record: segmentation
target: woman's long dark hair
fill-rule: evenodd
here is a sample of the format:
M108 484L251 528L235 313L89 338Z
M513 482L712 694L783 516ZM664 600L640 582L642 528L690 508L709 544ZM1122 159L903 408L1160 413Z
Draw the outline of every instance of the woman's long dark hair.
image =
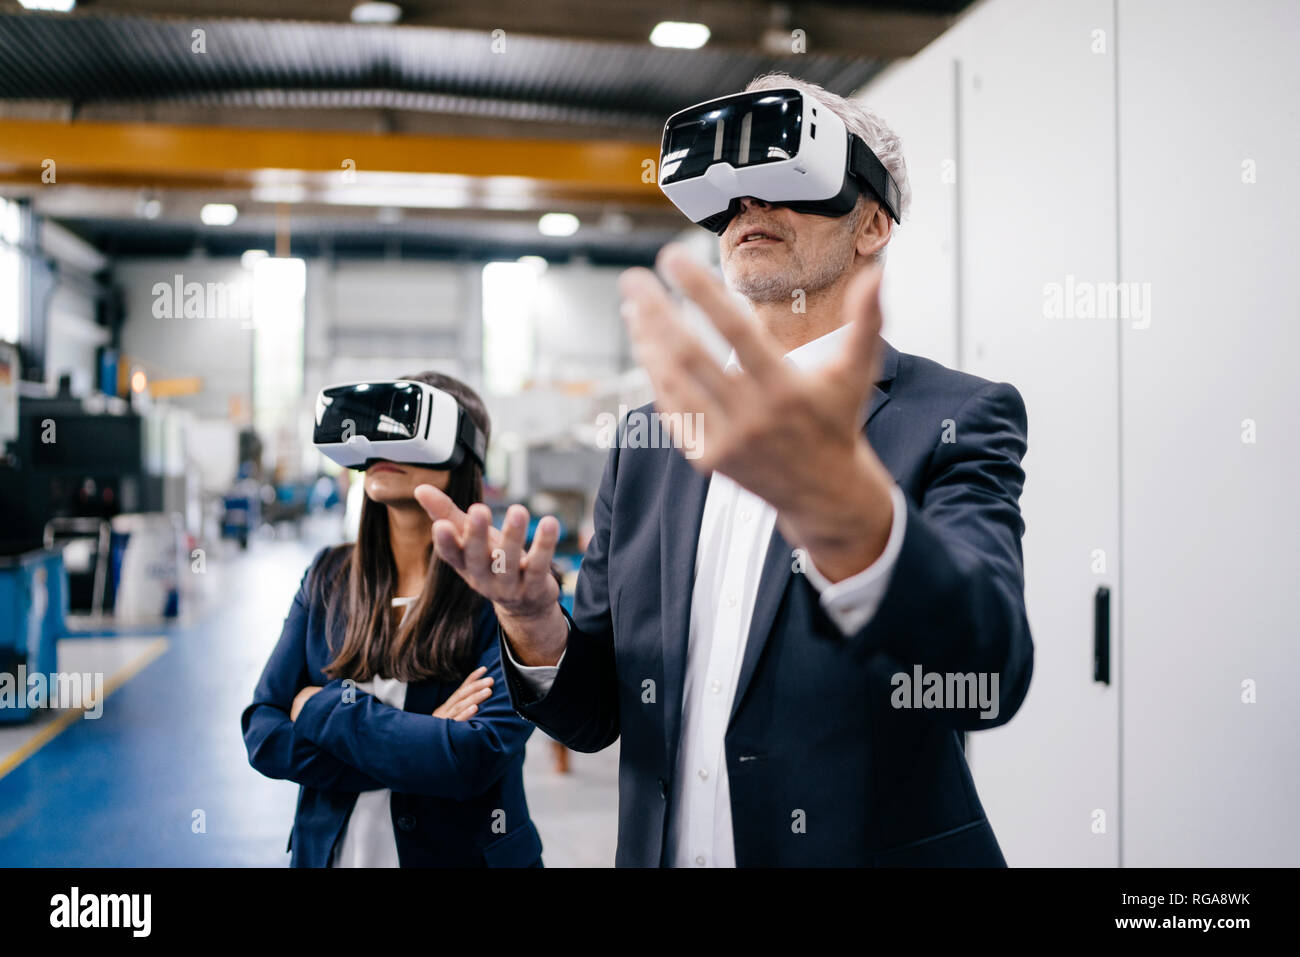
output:
M347 560L327 563L336 569L326 590L328 634L335 634L341 621L344 639L324 672L330 677L367 681L378 675L408 682L431 680L460 681L474 663L475 620L482 600L453 569L436 557L429 542L428 572L421 593L396 626L392 613L397 574L389 537L388 506L370 500L364 496L356 545L339 547L333 557ZM491 423L481 398L463 382L439 373L426 372L401 378L423 382L451 394L488 438ZM468 456L451 473L445 492L462 511L483 499L483 475L479 464Z

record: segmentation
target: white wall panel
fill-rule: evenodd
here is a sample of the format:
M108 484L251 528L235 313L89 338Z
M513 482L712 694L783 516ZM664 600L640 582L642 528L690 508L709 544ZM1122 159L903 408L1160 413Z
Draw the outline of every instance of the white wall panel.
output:
M972 737L970 750L976 781L1010 864L1020 865L1114 866L1118 861L1117 689L1093 680L1093 598L1099 585L1116 592L1118 565L1117 377L1115 320L1104 316L1069 318L1052 310L1049 290L1065 290L1071 281L1101 284L1115 277L1113 79L1114 70L1110 0L1078 0L1063 4L1008 0L985 6L961 25L969 34L962 53L961 112L964 368L984 377L1014 384L1025 398L1029 425L1023 512L1026 601L1036 649L1034 678L1022 710L1008 726Z
M1300 698L1293 689L1300 658L1295 596L1300 570L1300 504L1295 487L1300 465L1300 389L1295 365L1300 349L1300 292L1297 288L1300 132L1295 105L1300 82L1300 7L1291 1L1238 3L1206 0L1170 7L1151 0L1124 0L1119 7L1122 277L1151 286L1153 307L1148 328L1122 327L1125 596L1124 606L1124 863L1136 866L1300 865L1300 830L1294 822L1300 785ZM1257 682L1257 703L1242 702L1245 681ZM1256 423L1256 442L1242 442L1246 419ZM1257 182L1242 180L1252 162Z
M954 368L958 364L957 253L957 157L954 76L958 35L955 31L940 38L915 57L879 78L858 98L862 105L876 113L900 136L912 191L910 213L895 228L888 249L881 293L885 338L899 350L925 356Z
M1112 278L1115 272L1113 70L1110 47L1094 54L1094 29L1110 39L1110 2L1095 0L1058 4L1002 0L976 7L957 26L862 96L902 137L915 194L912 216L897 233L886 270L887 337L897 345L1020 389L1028 409L1029 437L1024 495L1026 600L1036 648L1034 676L1027 699L1009 726L969 736L968 753L982 801L1011 865L1114 865L1118 859L1117 692L1092 680L1093 596L1098 585L1116 586L1118 541L1116 330L1113 321L1055 319L1044 312L1044 288L1073 276L1092 282ZM1094 549L1104 553L1105 572L1094 573Z
M1011 864L1292 865L1300 861L1300 832L1290 824L1300 783L1300 701L1285 683L1300 667L1292 592L1299 571L1300 505L1293 490L1300 463L1295 355L1300 347L1300 292L1290 277L1300 253L1294 222L1300 194L1293 172L1300 145L1294 103L1300 84L1300 7L1284 2L1077 0L1057 4L986 0L929 48L867 89L863 98L901 132L919 197L925 168L944 150L940 118L956 107L960 213L916 203L911 235L958 236L958 281L949 307L942 241L915 243L911 262L901 229L890 258L894 300L905 316L960 317L961 368L1018 386L1030 412L1025 515L1026 596L1037 649L1034 681L1022 712L1005 728L972 736L969 754L981 795ZM1113 588L1112 687L1091 682L1092 593L1099 583ZM962 78L954 101L943 98L941 64L956 61ZM894 333L901 349L926 337ZM901 291L931 275L936 288Z

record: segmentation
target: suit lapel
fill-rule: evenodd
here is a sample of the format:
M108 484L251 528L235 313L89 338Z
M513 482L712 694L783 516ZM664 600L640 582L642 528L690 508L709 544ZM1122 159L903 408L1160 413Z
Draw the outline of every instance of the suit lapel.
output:
M729 720L734 718L755 671L791 577L794 559L793 550L778 530L774 529L765 557L743 659ZM886 341L882 339L883 352L880 375L875 383L862 428L864 432L868 423L889 400L890 392L880 386L890 384L896 375L898 352Z
M899 358L899 352L882 337L881 341L883 352L881 362L881 370L873 389L872 397L863 426L864 431L871 420L885 403L889 401L891 392L881 387L891 385L896 376Z
M774 529L767 550L757 592L753 613L729 721L734 717L755 670L791 576L793 557L792 550L779 531Z
M685 667L696 556L704 506L710 478L697 472L681 454L674 450L667 455L664 499L660 514L661 568L661 616L664 676L664 723L666 750L670 772L675 765L681 718Z

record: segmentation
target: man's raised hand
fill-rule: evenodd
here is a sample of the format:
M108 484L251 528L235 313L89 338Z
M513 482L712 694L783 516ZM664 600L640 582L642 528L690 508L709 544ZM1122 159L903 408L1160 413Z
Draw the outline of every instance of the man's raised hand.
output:
M741 370L728 374L688 328L679 308L654 272L639 267L621 274L622 311L635 352L654 389L656 410L665 414L670 434L679 442L688 416L699 415L700 428L691 463L699 472L721 472L778 509L778 525L787 540L806 549L817 568L835 582L861 570L884 551L892 523L892 477L863 436L863 417L882 359L879 268L865 268L849 282L842 299L846 330L839 353L814 371L801 371L785 360L778 339L730 296L722 282L676 244L663 249L656 264L670 283L691 299L735 350Z

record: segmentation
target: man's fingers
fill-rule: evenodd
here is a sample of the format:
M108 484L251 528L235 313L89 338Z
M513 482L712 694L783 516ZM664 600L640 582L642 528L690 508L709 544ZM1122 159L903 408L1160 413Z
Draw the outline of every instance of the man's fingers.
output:
M467 513L466 526L463 543L465 562L470 574L474 576L486 576L491 574L490 561L490 550L491 512L487 506L481 503L476 503L470 507Z
M619 289L624 298L622 312L639 361L650 376L660 398L667 400L671 394L677 393L694 399L696 406L672 411L709 411L710 406L726 406L736 400L737 386L725 373L696 336L677 318L677 309L663 285L651 271L643 268L632 268L619 276ZM698 390L676 388L687 384L680 380L688 380L698 385Z
M693 259L681 244L671 243L663 248L657 258L657 267L682 293L697 303L718 330L736 350L737 358L745 371L761 381L768 381L788 373L782 362L782 352L763 327L733 299L722 282L706 267Z
M429 484L421 484L414 489L414 496L417 502L426 512L432 521L443 519L450 521L459 532L463 529L465 515L444 492Z
M507 511L503 521L499 546L504 567L500 567L494 557L493 562L493 574L517 575L520 569L523 549L529 518L528 510L521 505L513 504Z
M663 444L681 448L683 441L674 427L689 419L694 424L706 420L721 430L731 418L728 408L738 405L742 391L741 382L722 380L726 377L718 371L716 363L688 333L685 348L672 344L670 332L667 336L648 335L638 327L641 320L636 316L641 306L630 299L623 303L622 312L627 319L636 361L648 374L654 394L654 408L663 415L653 418L652 428L665 429L669 434L662 437Z
M558 520L553 516L547 515L540 520L534 535L532 544L524 560L524 574L525 588L534 587L551 574L551 564L558 541L560 528Z
M440 519L434 523L432 531L435 551L438 557L449 565L460 574L466 575L468 571L462 543L456 532L454 524L450 521Z
M880 304L880 287L883 271L878 267L872 266L863 269L850 283L845 295L845 318L850 326L842 364L862 377L860 384L864 393L875 383L879 375L882 352L880 338L883 322L883 315Z

